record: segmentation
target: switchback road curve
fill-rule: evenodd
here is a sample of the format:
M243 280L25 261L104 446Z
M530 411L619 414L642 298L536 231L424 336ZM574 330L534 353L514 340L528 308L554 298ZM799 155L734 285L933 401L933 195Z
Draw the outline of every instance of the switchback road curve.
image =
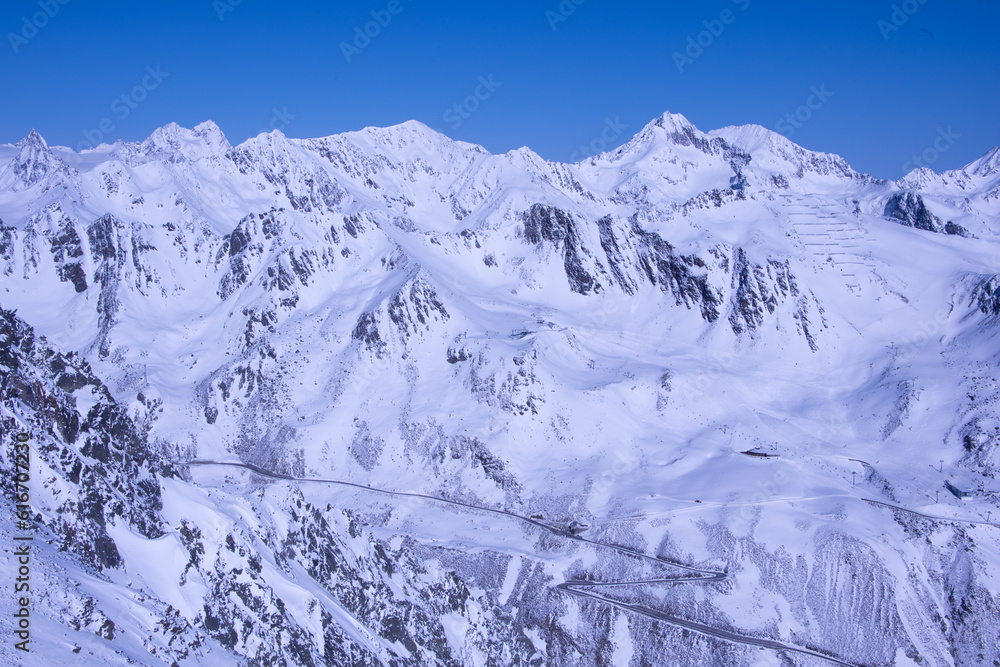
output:
M329 484L355 488L378 494L397 497L417 498L456 506L475 511L490 513L530 524L562 538L588 544L596 548L610 550L658 565L678 568L690 572L692 576L667 577L615 582L572 580L557 584L555 588L568 594L597 601L619 609L704 635L738 644L795 653L821 659L833 664L851 667L857 667L826 653L777 641L747 636L684 619L653 609L623 602L605 596L596 591L600 588L723 582L728 579L728 573L698 568L640 552L623 546L591 540L535 519L504 510L474 505L435 496L410 492L393 491L340 480L313 478L299 478L269 471L252 464L203 460L175 461L178 466L223 466L241 468L271 479L300 483Z

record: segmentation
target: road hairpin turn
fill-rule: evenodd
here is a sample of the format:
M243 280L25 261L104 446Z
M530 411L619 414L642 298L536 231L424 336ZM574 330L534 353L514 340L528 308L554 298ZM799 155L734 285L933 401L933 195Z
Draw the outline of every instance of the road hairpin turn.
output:
M660 566L677 568L691 572L690 576L666 577L613 582L570 580L556 585L555 589L571 595L596 601L622 610L707 636L738 644L795 653L821 659L845 667L857 666L817 650L792 645L777 641L748 636L683 619L651 608L619 601L596 592L601 588L688 584L705 584L723 582L729 578L726 572L699 568L644 553L624 546L588 539L563 528L550 525L538 519L503 510L480 506L430 495L410 492L393 491L341 480L314 478L299 478L269 471L252 464L203 460L174 463L183 466L224 466L241 468L271 479L299 483L329 484L354 488L387 496L416 498L502 516L530 524L562 538L586 544L596 548L610 550Z

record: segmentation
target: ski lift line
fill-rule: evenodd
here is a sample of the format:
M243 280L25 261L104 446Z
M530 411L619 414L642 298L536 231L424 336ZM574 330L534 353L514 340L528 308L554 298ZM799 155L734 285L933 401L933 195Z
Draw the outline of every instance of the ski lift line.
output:
M662 612L637 605L624 603L593 592L593 588L613 586L645 586L657 584L702 583L722 582L728 580L728 573L694 567L614 544L595 541L549 525L541 521L503 510L474 505L420 493L392 491L340 480L304 478L298 478L265 470L255 465L238 462L221 462L205 460L193 460L186 462L173 462L178 465L195 466L224 466L239 467L272 479L302 483L319 483L346 486L390 496L419 498L503 516L519 520L541 528L563 538L614 551L659 565L665 565L693 572L697 576L653 579L619 582L598 582L582 580L570 580L556 585L555 589L575 596L590 598L618 608L697 633L738 644L761 647L777 651L788 651L819 658L844 667L856 667L852 664L820 652L775 641L742 635L684 619Z

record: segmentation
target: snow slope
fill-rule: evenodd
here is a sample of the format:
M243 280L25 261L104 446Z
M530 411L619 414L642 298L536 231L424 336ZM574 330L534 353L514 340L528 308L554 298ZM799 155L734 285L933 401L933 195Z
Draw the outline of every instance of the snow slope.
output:
M272 663L325 664L820 664L808 655L755 648L627 610L627 604L736 635L811 649L856 665L1000 664L992 637L1000 630L998 544L1000 443L997 326L1000 315L1000 164L997 148L966 168L938 175L921 169L894 183L856 172L842 157L807 151L759 125L701 132L680 115L664 114L620 149L573 164L549 163L526 148L497 156L413 122L305 141L270 132L233 147L211 121L190 130L168 124L140 143L105 145L80 153L49 145L34 132L16 145L0 147L0 301L12 328L31 327L54 353L83 360L107 394L85 396L36 359L47 390L86 423L101 402L120 406L149 454L156 532L119 522L111 509L87 544L113 544L117 559L90 559L59 532L52 486L87 493L63 456L39 470L38 509L53 549L38 615L60 631L36 636L37 648L57 654L74 640L106 665L144 651L167 664ZM573 579L620 581L667 577L646 562L497 516L326 484L268 478L242 469L183 466L189 460L240 462L296 479L333 479L539 517L552 526L586 523L588 538L728 576L718 583L601 588L620 605L569 595L555 585ZM120 463L92 458L37 406L6 393L3 417L104 471ZM99 611L121 630L97 640L77 607ZM88 604L62 602L76 579L88 581ZM25 366L6 365L5 377L22 377Z

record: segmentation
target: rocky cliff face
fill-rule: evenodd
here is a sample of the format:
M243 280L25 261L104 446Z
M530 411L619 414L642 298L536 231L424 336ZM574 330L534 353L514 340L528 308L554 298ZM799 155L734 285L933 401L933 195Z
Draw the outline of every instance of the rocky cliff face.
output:
M34 135L0 150L0 382L5 430L30 433L34 460L33 510L40 547L37 648L52 659L73 650L94 664L758 664L753 640L780 642L859 665L1000 664L995 647L977 639L998 633L997 528L986 524L1000 497L996 371L998 172L995 152L964 169L939 175L920 170L895 184L857 173L840 157L809 152L757 126L702 133L680 116L666 114L618 150L573 165L549 163L526 149L496 156L413 123L308 141L267 133L233 148L214 124L163 127L142 143L105 146L78 155ZM667 581L601 589L604 601L555 588L567 581ZM680 564L727 575L711 582L673 582ZM805 666L820 659L770 646L767 658ZM659 565L607 548L610 543L670 560ZM249 468L189 464L193 461L240 463Z
M886 204L885 216L904 225L927 231L963 236L968 235L968 231L963 227L951 221L943 222L936 216L928 210L926 204L921 196L912 192L904 192L893 195Z

